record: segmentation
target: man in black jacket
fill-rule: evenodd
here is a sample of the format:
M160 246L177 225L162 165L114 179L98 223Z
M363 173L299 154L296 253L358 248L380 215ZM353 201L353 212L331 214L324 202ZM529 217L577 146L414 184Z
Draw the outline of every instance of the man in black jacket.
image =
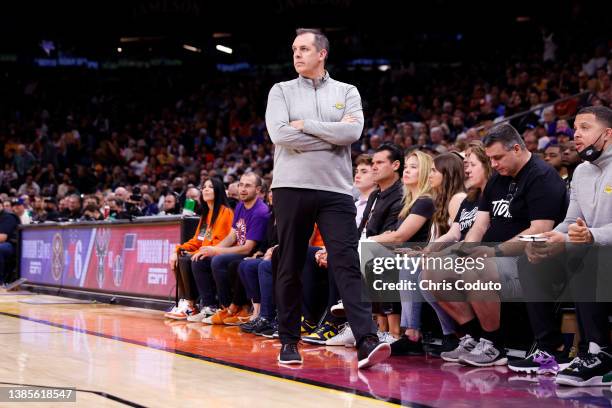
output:
M377 235L390 230L395 230L402 204L401 204L403 193L401 180L404 164L404 158L402 150L396 145L392 144L383 144L376 151L373 156L372 163L372 170L374 181L378 186L377 190L370 194L359 229L360 236L365 231L365 236L370 236Z

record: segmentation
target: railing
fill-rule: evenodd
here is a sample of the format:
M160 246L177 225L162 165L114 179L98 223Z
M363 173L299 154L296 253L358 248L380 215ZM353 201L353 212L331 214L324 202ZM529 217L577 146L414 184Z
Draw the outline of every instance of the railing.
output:
M514 114L508 117L506 117L496 122L496 124L502 123L509 122L535 112L541 111L549 107L568 100L574 99L578 99L582 97L591 93L590 91L586 91L562 98L556 100L525 111ZM475 128L478 131L484 129L485 125L481 125Z

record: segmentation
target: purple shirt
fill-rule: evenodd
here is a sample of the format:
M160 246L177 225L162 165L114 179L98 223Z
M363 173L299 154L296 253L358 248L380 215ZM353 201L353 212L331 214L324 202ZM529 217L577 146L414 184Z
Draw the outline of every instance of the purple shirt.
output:
M235 209L232 226L236 232L237 241L237 245L241 246L245 244L247 240L250 240L258 242L265 238L266 231L268 220L270 216L270 211L267 205L262 200L258 198L253 206L249 209L245 209L243 202L238 203Z

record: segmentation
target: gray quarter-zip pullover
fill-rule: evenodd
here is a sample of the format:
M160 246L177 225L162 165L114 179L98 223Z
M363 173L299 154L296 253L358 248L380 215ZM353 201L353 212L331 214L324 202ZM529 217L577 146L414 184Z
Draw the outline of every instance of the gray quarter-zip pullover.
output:
M363 114L360 95L356 87L348 84L333 80L327 72L323 78L315 80L309 79L301 76L293 80L275 84L270 91L266 112L266 123L268 132L275 146L273 178L272 188L287 187L320 190L352 195L352 176L351 145L360 138L364 124ZM304 120L304 130L300 131L290 126L290 121ZM349 114L358 119L352 123L342 123L340 119Z
M575 223L578 217L582 218L586 223L593 237L595 243L603 245L612 245L612 146L609 146L598 159L591 163L587 162L582 163L576 168L571 182L570 203L565 220L555 228L555 231L567 233L570 224Z

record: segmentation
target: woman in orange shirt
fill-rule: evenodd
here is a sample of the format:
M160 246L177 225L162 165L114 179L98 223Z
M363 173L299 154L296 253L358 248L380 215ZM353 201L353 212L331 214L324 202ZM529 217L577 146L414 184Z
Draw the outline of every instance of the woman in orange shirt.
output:
M201 186L201 197L204 204L202 215L194 237L176 248L176 252L171 256L170 263L176 278L180 299L177 306L167 313L164 317L180 320L189 318L190 321L199 321L215 312L215 301L214 284L210 264L211 258L204 255L199 249L208 246L215 246L227 236L232 229L233 212L229 206L223 183L219 178L208 178ZM198 291L204 306L200 313L197 312L195 305L198 295Z

